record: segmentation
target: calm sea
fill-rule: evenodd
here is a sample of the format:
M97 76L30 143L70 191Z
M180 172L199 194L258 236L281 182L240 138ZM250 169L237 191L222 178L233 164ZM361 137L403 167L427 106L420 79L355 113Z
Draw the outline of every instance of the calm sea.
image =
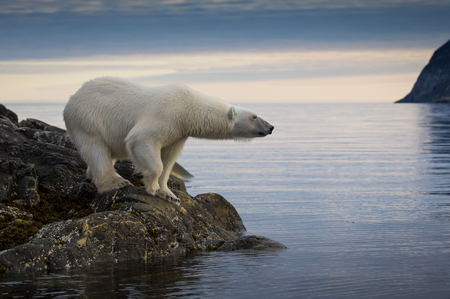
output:
M286 245L289 249L275 252L259 252L205 253L188 257L157 260L151 263L121 263L113 265L97 265L89 269L56 272L43 275L9 276L0 279L0 297L33 298L52 297L63 298L83 295L95 298L278 298L450 298L450 105L338 104L250 104L245 106L257 112L275 126L274 135L249 142L189 140L179 162L196 177L186 184L191 195L208 192L220 193L234 205L242 217L249 233L269 237ZM5 104L22 118L37 118L62 127L62 105L33 105Z

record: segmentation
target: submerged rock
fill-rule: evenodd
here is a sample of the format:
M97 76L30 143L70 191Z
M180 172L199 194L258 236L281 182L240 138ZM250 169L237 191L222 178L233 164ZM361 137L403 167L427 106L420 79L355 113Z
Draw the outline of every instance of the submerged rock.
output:
M223 251L230 251L247 249L256 250L273 250L286 249L287 247L280 243L265 237L250 235L252 236L243 236L234 240L225 242L218 250Z
M241 249L268 250L286 248L282 245L264 237L244 236L245 228L241 218L233 206L219 194L209 193L193 197L188 194L182 180L171 175L169 186L182 202L177 206L145 192L140 176L134 173L134 166L126 160L116 163L116 170L135 185L98 195L94 185L85 178L86 165L79 157L75 147L62 129L51 126L39 120L28 119L19 123L16 114L0 104L0 269L4 271L25 272L85 267L100 262L115 262L131 260L148 260L155 257L185 254L202 250L237 250Z
M395 103L450 103L450 40L447 42L434 52L429 62L422 71L413 87L412 91L402 99Z

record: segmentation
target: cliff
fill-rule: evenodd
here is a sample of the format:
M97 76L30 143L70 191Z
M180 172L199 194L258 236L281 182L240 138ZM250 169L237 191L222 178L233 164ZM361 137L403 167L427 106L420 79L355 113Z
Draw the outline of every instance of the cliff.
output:
M402 99L395 103L450 103L450 40L434 52L429 62L422 71L413 87L412 91Z
M84 177L86 164L79 158L77 151L63 130L34 119L29 119L19 122L16 114L0 104L0 272L28 272L59 269L84 268L99 262L115 262L133 260L149 261L154 258L173 255L182 255L194 252L208 250L276 249L285 248L282 244L260 236L244 236L245 228L241 218L236 210L225 198L216 193L201 194L193 197L188 194L182 180L172 176L168 186L181 200L181 205L177 206L159 198L147 194L142 186L141 177L133 172L134 166L126 160L116 163L116 170L135 185L98 195L94 185Z

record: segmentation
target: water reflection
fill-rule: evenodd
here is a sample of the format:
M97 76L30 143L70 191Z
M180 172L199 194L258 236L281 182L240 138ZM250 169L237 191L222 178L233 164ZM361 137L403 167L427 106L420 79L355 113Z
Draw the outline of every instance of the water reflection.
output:
M183 257L176 257L155 259L147 263L136 261L113 264L98 264L91 267L88 271L84 270L58 271L42 275L29 274L25 275L8 275L1 280L0 287L0 298L44 298L48 297L67 298L79 297L84 298L140 298L197 297L211 296L220 289L225 288L232 282L229 278L236 271L244 272L250 268L265 266L263 260L277 254L273 252L246 252L222 253L212 252ZM227 267L226 259L233 262L240 261L237 267Z
M132 262L113 264L98 264L87 270L59 271L45 275L36 277L29 275L24 279L20 276L10 275L0 285L0 294L11 296L26 297L33 295L34 297L47 296L69 297L82 294L87 298L104 298L120 296L131 298L146 297L163 298L174 292L181 291L176 289L176 282L183 281L193 283L199 278L188 273L190 267L198 267L203 261L192 257L183 258L156 259L148 263Z
M431 154L431 161L435 163L449 163L450 159L450 105L434 104L422 105L419 112L422 116L419 126L427 130L425 132L428 136L428 138L424 139L423 146L423 150L425 154ZM448 169L447 164L444 168ZM436 169L442 168L441 166Z
M450 202L448 197L450 194L449 186L450 178L450 105L434 104L427 104L425 105L420 105L420 121L419 126L422 130L421 161L425 165L421 170L421 175L425 183L423 187L424 189L423 194L434 195L433 197L427 197L429 203L431 216L440 219L450 219Z

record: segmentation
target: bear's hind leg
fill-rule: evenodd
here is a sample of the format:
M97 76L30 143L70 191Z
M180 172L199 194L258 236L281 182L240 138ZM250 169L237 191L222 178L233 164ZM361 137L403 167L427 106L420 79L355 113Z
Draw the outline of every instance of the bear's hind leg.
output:
M96 186L99 193L101 193L115 189L118 189L131 184L128 180L126 180L116 173L114 166L115 161L111 156L109 148L101 142L86 138L87 142L85 144L90 146L86 147L80 147L80 155L86 163L88 167L86 173L87 178L91 180Z
M173 144L162 149L161 154L163 165L163 171L159 179L160 190L157 192L157 196L161 198L165 199L178 205L180 204L180 199L168 188L167 183L172 169L177 159L180 155L182 151L187 138L184 138Z
M145 186L147 193L152 195L156 195L160 187L158 181L159 178L163 170L163 164L161 160L160 148L155 144L147 140L134 140L134 138L127 138L127 150L130 157L132 161L135 166L137 171L143 175L143 179L142 180Z

